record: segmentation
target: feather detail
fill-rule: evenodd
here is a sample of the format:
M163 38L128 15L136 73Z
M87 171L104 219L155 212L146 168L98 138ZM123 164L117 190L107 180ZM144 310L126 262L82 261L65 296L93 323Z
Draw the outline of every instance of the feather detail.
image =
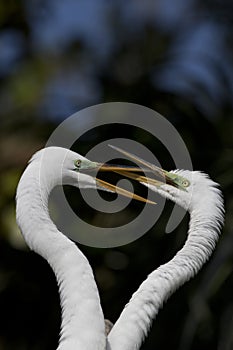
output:
M192 185L188 192L181 191L168 185L161 186L160 188L148 185L146 185L161 195L175 202L189 210L190 214L190 221L187 239L182 249L167 263L161 266L151 273L134 294L129 302L125 307L110 333L108 339L108 350L138 350L147 334L154 319L166 300L181 286L196 274L211 255L219 238L220 232L224 219L224 208L222 195L216 184L207 175L199 172L175 171L189 180Z
M59 231L49 217L48 206L48 197L53 187L61 182L60 175L64 158L68 151L64 149L52 147L48 149L48 155L51 159L49 166L41 168L41 156L44 150L36 153L23 174L21 178L17 189L16 204L17 222L28 245L31 249L46 259L52 268L56 276L59 288L62 313L62 320L59 345L57 350L102 350L106 349L105 325L98 292L92 270L86 258L74 243ZM51 169L50 164L54 164L55 169ZM56 162L52 162L53 157L56 157Z

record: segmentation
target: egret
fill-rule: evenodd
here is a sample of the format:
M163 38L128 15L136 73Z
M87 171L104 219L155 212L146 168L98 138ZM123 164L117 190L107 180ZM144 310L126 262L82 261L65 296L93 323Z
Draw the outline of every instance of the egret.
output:
M139 168L106 165L92 162L76 153L62 148L50 147L36 153L21 177L17 190L17 203L16 208L18 224L29 247L46 259L52 268L56 276L59 288L62 311L62 319L60 340L58 350L135 350L139 349L153 321L162 305L176 289L195 275L210 256L214 249L220 233L224 218L224 209L222 196L217 184L204 173L179 170L168 172L133 155L118 148L116 149L126 155L132 160L139 163L158 176L160 181L137 174ZM103 171L115 171L127 177L137 180L160 195L173 201L189 211L190 217L188 236L185 244L172 260L152 272L135 292L106 338L104 318L100 303L99 296L92 270L86 258L73 242L59 231L49 217L48 206L48 199L50 191L57 185L66 184L86 188L96 188L115 192L147 202L152 202L92 176L89 171L97 168Z
M139 181L153 191L166 198L176 203L189 212L190 216L189 227L186 242L179 252L168 262L154 270L140 286L122 312L112 329L108 337L109 349L114 350L138 350L147 335L153 320L164 303L178 288L195 275L209 258L213 251L218 240L224 220L224 206L222 194L217 183L211 180L207 174L198 171L178 170L168 172L150 163L143 160L136 156L117 147L112 146L113 148L127 156L132 160L144 166L164 178L166 182L152 179L137 174L121 172L126 176Z
M102 350L106 348L105 324L97 288L91 268L87 259L72 241L60 232L50 218L48 207L49 194L56 185L68 184L81 188L97 188L114 192L146 202L150 201L104 181L93 177L89 171L99 169L103 171L127 170L131 171L135 168L105 165L90 161L84 157L70 150L58 147L49 147L35 153L24 172L18 184L16 198L16 217L18 225L29 247L48 261L56 276L59 288L62 313L60 340L58 350ZM107 321L106 333L110 327Z

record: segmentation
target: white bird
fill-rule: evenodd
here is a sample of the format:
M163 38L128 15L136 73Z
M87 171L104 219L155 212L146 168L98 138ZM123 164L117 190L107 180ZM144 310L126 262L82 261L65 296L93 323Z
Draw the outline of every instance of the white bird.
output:
M56 276L59 287L62 312L62 319L60 339L58 350L101 350L106 349L105 325L97 288L91 268L87 259L72 241L60 232L50 218L48 208L48 199L51 191L56 185L69 184L81 188L98 188L104 190L114 191L123 195L147 202L148 200L96 178L91 176L90 169L99 169L105 171L110 171L126 169L125 167L105 165L90 161L79 154L63 148L55 147L48 147L35 154L23 174L18 185L16 199L16 215L18 225L29 247L48 261ZM85 169L88 174L80 172Z
M217 184L206 175L200 172L182 171L167 172L120 149L116 149L138 162L159 176L164 176L166 183L129 172L139 169L103 165L102 170L116 171L126 176L137 180L166 198L170 199L190 212L190 219L188 237L184 246L171 261L152 272L134 294L110 332L106 341L103 313L100 304L98 292L90 265L85 257L72 241L59 232L49 217L48 208L48 197L53 187L64 183L86 188L90 187L111 190L141 200L146 200L91 176L77 171L78 169L85 170L96 169L101 164L92 162L72 151L54 147L50 147L35 154L20 180L17 191L17 220L28 246L47 260L55 272L59 286L62 310L61 336L58 350L129 350L135 350L139 349L153 321L162 305L176 289L195 275L210 256L218 239L224 218L224 209L222 196Z
M143 176L127 173L125 175L142 183L160 195L176 203L189 212L190 218L187 240L181 250L167 263L154 270L140 286L122 312L112 329L108 337L109 349L114 350L138 350L147 334L149 329L159 310L170 296L174 292L182 285L196 274L209 258L213 251L218 240L224 220L224 206L222 194L217 183L212 181L207 174L198 171L178 170L168 172L155 166L139 158L134 155L119 148L111 146L128 157L132 160L147 167L154 172L163 176L167 183L147 178Z

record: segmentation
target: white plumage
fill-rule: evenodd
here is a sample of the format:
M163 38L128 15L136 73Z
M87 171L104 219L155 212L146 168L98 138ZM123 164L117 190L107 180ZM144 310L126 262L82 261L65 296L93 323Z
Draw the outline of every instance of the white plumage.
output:
M129 302L124 309L109 335L110 350L135 350L139 349L143 340L147 334L153 320L156 316L159 310L172 293L197 273L205 262L208 260L216 245L224 219L224 208L222 195L217 183L213 182L206 174L195 171L176 170L172 172L189 180L190 184L186 192L169 185L165 184L158 187L143 183L152 190L180 205L180 206L189 211L190 215L189 229L186 242L182 249L176 254L172 260L153 271L134 294Z
M59 288L62 311L62 320L60 342L58 350L102 350L106 347L105 324L97 288L89 262L76 245L58 230L49 217L48 206L48 195L55 186L64 183L78 186L77 176L79 176L79 186L86 187L89 180L89 187L96 187L94 179L90 176L73 172L75 159L86 159L72 151L60 148L51 147L38 152L34 156L23 174L20 180L17 191L17 202L16 211L18 224L29 247L48 261L56 276Z
M17 190L17 222L29 247L47 260L55 273L59 287L62 311L61 335L58 350L135 350L139 349L148 331L153 320L165 301L176 289L195 275L210 256L217 242L224 219L224 209L222 196L217 184L211 180L204 173L178 170L173 172L190 182L186 192L170 184L152 185L142 182L152 190L180 205L191 213L188 234L185 245L175 256L172 260L153 271L134 294L110 332L107 339L105 333L105 325L98 292L91 267L85 257L73 242L72 242L58 230L49 217L48 206L48 196L55 185L70 184L75 186L96 188L96 182L92 176L74 171L74 163L78 158L88 163L87 159L72 151L56 147L50 147L36 153L21 178Z

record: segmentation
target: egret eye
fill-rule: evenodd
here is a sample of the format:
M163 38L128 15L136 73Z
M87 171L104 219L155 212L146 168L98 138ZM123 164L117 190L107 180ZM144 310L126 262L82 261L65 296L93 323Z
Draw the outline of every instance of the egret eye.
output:
M76 159L78 160L75 160L74 165L78 168L80 168L82 161L80 159Z
M190 184L188 180L184 180L183 179L182 184L184 187L188 187Z

